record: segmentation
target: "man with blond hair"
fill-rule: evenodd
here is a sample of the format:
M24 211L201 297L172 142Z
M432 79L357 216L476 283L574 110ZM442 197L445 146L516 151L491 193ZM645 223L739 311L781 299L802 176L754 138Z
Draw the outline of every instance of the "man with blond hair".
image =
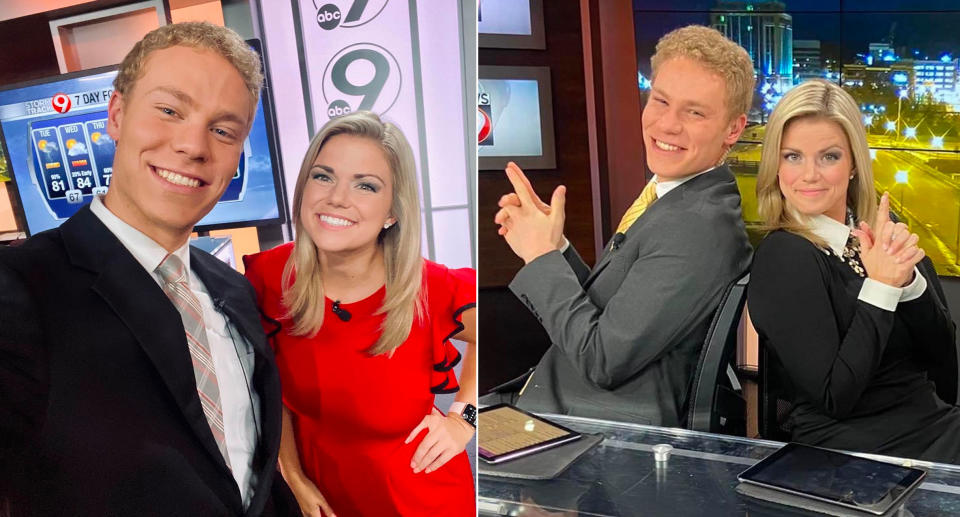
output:
M108 107L107 130L116 145L110 189L57 228L35 235L19 247L0 250L0 452L0 515L102 515L225 516L294 514L297 505L276 469L280 436L281 398L277 369L263 333L252 288L241 275L213 257L187 244L193 227L216 205L236 170L244 142L251 127L263 79L259 58L234 31L203 22L166 25L147 34L122 60Z
M532 410L668 426L685 425L689 390L708 326L726 287L747 270L751 253L741 216L740 198L734 176L722 160L744 129L754 86L752 63L745 51L712 28L690 26L673 31L659 40L652 62L652 88L641 119L647 165L654 175L621 220L616 233L591 271L563 236L565 187L557 187L549 206L538 199L524 173L512 163L506 172L516 191L503 197L495 219L509 246L526 263L509 286L541 322L553 342L520 395L518 405Z

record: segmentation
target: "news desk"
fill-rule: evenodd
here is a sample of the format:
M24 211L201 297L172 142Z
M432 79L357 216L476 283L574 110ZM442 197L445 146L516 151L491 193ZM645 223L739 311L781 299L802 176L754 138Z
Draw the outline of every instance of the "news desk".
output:
M571 515L590 516L763 516L804 515L786 507L774 508L759 506L735 492L738 474L784 444L778 442L742 438L676 429L555 415L544 416L576 431L603 434L605 440L582 456L558 477L543 481L521 480L480 475L478 481L478 510L480 515L547 516ZM925 481L910 497L899 515L921 517L960 516L960 466L914 461L912 465L929 471ZM651 447L668 443L673 449L667 461L658 465Z

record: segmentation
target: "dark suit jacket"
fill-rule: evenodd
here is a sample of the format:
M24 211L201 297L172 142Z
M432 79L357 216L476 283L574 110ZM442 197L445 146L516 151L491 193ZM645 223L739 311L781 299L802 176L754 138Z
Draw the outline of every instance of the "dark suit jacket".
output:
M740 198L735 179L725 165L682 183L653 204L628 230L616 250L609 244L591 272L572 246L564 253L557 251L539 257L522 268L509 287L539 319L553 342L537 367L518 404L532 410L658 425L684 426L691 380L709 324L726 286L748 270L751 253L741 216Z
M180 315L154 280L86 206L60 227L34 236L19 247L0 250L0 516L5 495L12 515L171 515L197 516L280 515L297 508L276 468L280 436L281 401L279 377L260 325L253 289L241 275L208 254L191 247L191 268L201 278L215 303L254 348L255 360L252 387L260 397L259 440L253 467L258 482L248 510L244 513L239 490L217 447L202 411Z

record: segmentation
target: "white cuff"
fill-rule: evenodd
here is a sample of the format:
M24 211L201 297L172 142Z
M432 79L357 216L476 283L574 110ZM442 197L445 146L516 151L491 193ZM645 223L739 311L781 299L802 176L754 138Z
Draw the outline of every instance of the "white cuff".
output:
M895 311L901 295L904 289L892 286L869 278L865 278L857 299L891 312Z
M565 253L566 250L570 247L570 243L568 239L564 236L563 237L563 243L559 250L561 253Z
M924 277L920 273L918 269L914 266L914 277L913 281L902 289L899 300L901 302L913 301L923 295L927 287L927 283Z

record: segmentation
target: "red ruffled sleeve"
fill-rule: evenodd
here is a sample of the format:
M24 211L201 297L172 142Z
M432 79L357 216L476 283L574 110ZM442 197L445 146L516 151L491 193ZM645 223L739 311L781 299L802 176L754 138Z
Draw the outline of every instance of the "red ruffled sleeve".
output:
M245 275L255 289L263 327L271 346L275 348L275 341L274 337L282 328L283 314L281 282L282 272L293 247L293 243L288 243L276 247L270 250L242 257L245 268Z
M433 370L431 374L431 392L436 394L445 393L454 393L460 389L453 369L461 361L461 354L449 340L464 329L461 317L463 312L476 306L476 270L469 268L453 269L425 260L424 278L427 288L427 309L429 321L432 326L433 344Z

